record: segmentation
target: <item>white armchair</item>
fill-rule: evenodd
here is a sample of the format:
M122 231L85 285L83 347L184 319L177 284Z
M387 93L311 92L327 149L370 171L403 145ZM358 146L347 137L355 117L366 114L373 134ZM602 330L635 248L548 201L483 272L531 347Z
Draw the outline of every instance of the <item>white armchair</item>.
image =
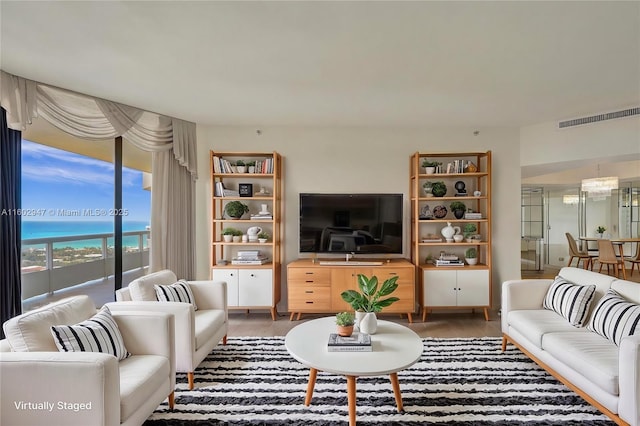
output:
M197 310L190 303L176 302L157 302L154 285L168 285L176 283L178 279L171 270L163 270L139 278L131 282L127 288L120 289L116 293L116 302L107 304L113 312L124 311L158 311L170 313L175 316L175 322L176 372L187 373L189 390L194 388L194 370L221 340L226 345L228 322L226 283L221 281L187 281L194 297Z
M165 399L169 398L169 406L173 409L175 381L174 340L174 319L170 314L144 312L124 312L112 313L124 343L131 356L120 361L114 355L94 352L59 352L50 331L51 325L71 325L86 320L96 313L95 305L87 295L67 298L11 319L3 325L8 338L0 343L0 391L1 395L0 424L16 426L25 425L91 425L96 426L141 425Z

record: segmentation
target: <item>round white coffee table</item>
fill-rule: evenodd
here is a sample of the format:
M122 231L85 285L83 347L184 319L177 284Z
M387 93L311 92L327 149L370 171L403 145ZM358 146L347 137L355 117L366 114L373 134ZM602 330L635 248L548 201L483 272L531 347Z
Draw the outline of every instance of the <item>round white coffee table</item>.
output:
M305 401L306 406L310 405L318 370L346 376L349 414L349 425L356 426L356 377L361 376L373 376L389 374L398 411L402 413L403 407L397 372L407 368L417 362L423 352L423 345L419 336L407 327L392 322L379 320L376 334L372 335L372 352L328 352L327 345L329 334L336 332L335 316L308 321L295 327L286 334L285 346L293 358L310 368L310 372Z

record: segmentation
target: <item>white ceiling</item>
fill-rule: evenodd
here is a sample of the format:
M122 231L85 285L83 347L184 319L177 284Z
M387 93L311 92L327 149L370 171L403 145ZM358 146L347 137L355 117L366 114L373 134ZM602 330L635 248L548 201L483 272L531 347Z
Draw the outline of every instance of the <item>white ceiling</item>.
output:
M471 2L391 1L314 2L130 1L1 1L0 6L0 67L13 74L207 125L422 126L521 126L594 114L640 104L640 2L524 1Z

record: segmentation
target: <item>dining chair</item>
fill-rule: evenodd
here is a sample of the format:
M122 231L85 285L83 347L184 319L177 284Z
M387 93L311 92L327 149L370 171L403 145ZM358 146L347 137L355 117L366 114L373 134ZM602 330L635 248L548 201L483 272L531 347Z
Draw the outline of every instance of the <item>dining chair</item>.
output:
M599 255L597 260L600 264L599 272L601 272L604 265L607 264L607 274L610 275L610 266L614 267L615 276L619 278L618 271L622 270L622 278L626 280L626 275L625 260L617 256L614 249L613 244L610 239L598 239L598 245Z
M574 258L578 258L577 259L576 267L579 267L580 261L581 259L583 262L583 269L593 269L593 261L596 256L592 255L585 251L580 250L577 245L576 241L569 232L565 233L569 246L569 252L570 258L567 266L571 266L571 264Z
M633 274L636 264L638 264L638 270L640 273L640 242L636 243L636 250L635 255L631 256L625 256L625 261L630 262L631 262L631 270L629 276L631 277Z

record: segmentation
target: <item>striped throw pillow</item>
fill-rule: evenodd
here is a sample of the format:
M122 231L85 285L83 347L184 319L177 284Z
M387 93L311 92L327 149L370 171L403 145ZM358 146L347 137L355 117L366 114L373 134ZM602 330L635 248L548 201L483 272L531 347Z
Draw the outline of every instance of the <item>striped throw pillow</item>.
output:
M569 321L569 323L576 327L580 327L584 326L589 310L590 305L594 298L595 285L579 285L568 281L559 276L557 276L546 294L543 304L544 308L554 311Z
M587 327L590 330L603 336L617 345L619 345L624 337L635 335L640 335L640 305L626 300L614 290L610 289L600 300L594 309L593 315Z
M110 354L115 356L120 360L127 358L130 354L125 347L122 336L116 323L106 305L94 316L76 325L58 325L50 327L56 345L60 352L98 352Z
M192 304L195 311L197 308L193 294L187 281L183 280L180 280L172 285L154 285L158 302L159 301L172 302L184 302Z

